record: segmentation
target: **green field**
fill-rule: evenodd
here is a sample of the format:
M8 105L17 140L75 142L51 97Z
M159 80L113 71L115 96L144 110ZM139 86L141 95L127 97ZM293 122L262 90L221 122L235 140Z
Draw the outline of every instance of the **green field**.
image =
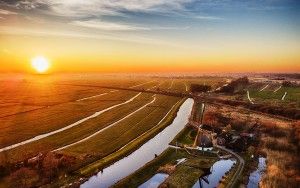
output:
M293 108L299 108L300 106L300 87L295 86L293 87L287 87L283 86L279 83L252 83L244 90L248 90L250 95L251 100L255 103L261 103L273 105L277 106L281 106ZM248 102L248 98L246 92L244 91L242 96L239 96L238 99L241 99Z
M182 78L160 77L126 77L79 75L55 77L48 76L20 78L12 80L0 79L0 130L0 168L8 164L14 165L33 157L40 153L52 153L72 159L73 163L69 168L61 169L60 173L90 175L99 168L103 168L122 157L126 156L144 143L168 125L174 118L184 98L182 98L151 93L146 91L165 91L181 93L190 93L191 84L204 84L211 85L213 89L221 86L228 82L227 78L215 77ZM249 88L251 98L256 102L263 102L267 101L281 103L299 103L299 88L281 88L276 92L272 92L279 86L273 85L261 91L259 91L265 84L251 84ZM184 128L172 142L173 145L192 144L196 133L188 128ZM135 174L134 185L138 185L155 173L156 165L147 172L143 171L143 177L139 174ZM182 182L180 177L190 170L183 166L169 179L169 184ZM72 179L57 180L54 185L62 185ZM284 101L280 100L285 91L289 92ZM141 91L133 91L118 89L113 88L137 89ZM211 93L210 96L225 97L221 94ZM163 122L159 123L171 109L173 109ZM233 99L236 95L226 96ZM7 183L9 179L5 178L3 182ZM202 172L195 172L196 177ZM39 171L35 167L29 167Z
M74 80L68 84L67 81L59 82L64 86L53 84L57 92L41 92L44 98L36 97L37 103L44 104L45 98L58 98L54 105L45 107L43 106L39 109L27 112L19 111L9 116L0 118L1 126L2 130L0 134L0 147L4 147L15 144L22 141L34 138L36 136L58 130L111 106L122 103L138 94L137 92L125 91L120 91L110 92L111 90L94 87L84 81ZM97 157L106 156L156 125L180 98L157 95L154 103L144 108L110 128L88 140L63 150L63 152L77 157L82 156L89 155ZM98 116L87 120L73 127L38 140L17 147L0 153L0 158L2 162L16 162L36 155L37 153L51 151L79 141L106 127L138 109L153 99L153 94L144 93L125 105L122 105L105 112ZM115 79L111 86L120 87L127 86L146 90L153 88L186 90L184 82L173 81L170 79L145 79L134 81L124 79L117 84ZM37 87L29 87L25 86L19 88L25 96L21 97L25 99L31 94L28 92L37 93L33 91ZM102 80L94 86L108 86L108 83L104 84ZM60 95L66 98L72 98L72 101L60 99ZM92 97L106 92L109 93L102 96ZM90 92L82 94L82 90ZM9 101L18 100L13 97ZM83 98L87 98L86 100L76 101ZM24 88L31 89L23 92ZM24 109L27 104L22 104ZM13 92L18 89L14 87ZM73 95L78 97L73 99ZM26 86L29 83L25 82ZM5 105L5 101L2 101Z
M282 87L276 92L273 91L275 90L266 89L262 91L261 91L257 89L249 89L250 94L251 98L253 98L257 100L276 100L281 101L282 98L285 92L287 92L287 94L283 102L283 103L294 102L300 103L300 88L298 87Z

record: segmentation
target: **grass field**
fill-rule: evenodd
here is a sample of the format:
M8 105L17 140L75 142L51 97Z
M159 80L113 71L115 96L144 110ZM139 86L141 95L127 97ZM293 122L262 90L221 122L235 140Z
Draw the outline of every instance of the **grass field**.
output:
M1 138L0 146L5 147L26 140L31 139L38 135L42 135L46 133L50 133L63 128L95 113L114 105L119 104L137 95L137 92L124 91L108 92L112 90L106 90L99 93L107 92L108 94L80 101L67 102L36 110L24 113L20 113L7 117L0 118L2 130L0 134ZM154 126L179 99L175 97L157 96L155 102L122 121L115 126L108 129L88 141L65 149L64 152L77 156L81 155L104 156L112 152L116 149L122 146ZM101 114L100 116L94 117L66 130L48 136L0 153L0 158L2 162L6 161L14 162L34 156L39 152L44 152L53 150L78 141L85 138L134 111L153 99L152 94L145 93L140 95L128 104L119 106ZM174 82L170 80L147 81L135 83L136 88L150 89L156 86L161 87L185 89L185 85L181 82ZM99 95L97 87L97 92L83 97L92 97L94 94ZM68 86L65 88L72 87L80 87L78 86ZM90 147L86 147L87 142ZM88 87L90 86L79 86L81 87Z
M249 90L251 98L252 98L257 101L262 100L276 100L283 103L296 102L299 104L300 102L300 88L298 87L282 87L276 92L274 92L274 90L270 88L266 88L265 90L261 91L258 88L254 89L255 88L249 89ZM286 91L288 93L283 101L281 100Z
M204 84L211 85L214 90L228 82L227 78L215 77L182 78L168 77L124 77L85 75L72 75L70 76L40 76L18 77L11 79L0 78L0 169L7 164L13 164L12 173L15 169L15 164L35 156L40 152L47 153L51 151L60 156L70 157L74 162L67 171L62 170L62 173L92 174L100 167L102 168L127 155L156 134L173 120L182 98L160 95L151 93L101 88L101 86L109 87L130 88L146 90L163 90L176 92L189 93L191 84ZM261 84L250 84L249 90L254 102L275 102L284 104L299 103L299 88L291 88L281 87L278 91L278 85L267 85ZM195 135L193 131L186 127L172 142L173 146L177 143L191 144ZM271 163L277 164L279 155L276 149L266 147L275 142L272 138L268 137L263 141L270 160L277 160ZM214 107L208 107L207 112L213 111L228 114L232 117L238 117L241 113L240 109L234 109L229 112L223 107ZM155 168L143 172L145 176L135 173L135 178L131 183L138 185L155 173ZM169 178L169 184L180 181L188 169L179 169L178 174ZM174 112L170 113L164 122L158 125L159 121L175 106ZM280 127L286 125L278 120L276 124ZM288 93L284 101L280 100L284 93ZM239 121L246 120L248 116L242 116ZM55 185L63 185L60 179ZM226 96L234 100L236 96ZM33 171L40 172L34 166ZM255 117L263 117L256 113ZM211 94L220 97L224 95ZM0 187L4 184L0 180Z

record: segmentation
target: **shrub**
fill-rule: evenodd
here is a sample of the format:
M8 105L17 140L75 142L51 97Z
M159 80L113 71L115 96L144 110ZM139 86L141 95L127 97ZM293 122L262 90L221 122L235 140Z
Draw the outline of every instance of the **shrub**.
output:
M47 153L43 161L42 166L42 170L45 177L49 177L50 179L57 176L59 164L59 161L52 152L48 152L50 153Z
M292 153L295 152L295 147L292 145L288 143L288 141L284 140L286 141L279 141L276 139L268 138L265 143L266 147L267 148L275 151L288 152Z
M292 127L293 127L291 131L291 137L293 142L298 148L299 151L300 145L300 121L298 121L294 123L293 122Z
M231 81L228 85L221 88L220 91L220 92L229 93L233 93L239 88L243 88L249 84L249 80L248 77L241 77L243 78L239 78L236 80Z
M10 180L12 187L20 187L24 188L31 187L37 184L39 177L36 171L28 168L23 167L21 168L10 175Z
M211 86L209 85L203 85L195 84L191 84L191 89L190 87L191 92L194 92L192 93L197 92L207 92L211 90Z

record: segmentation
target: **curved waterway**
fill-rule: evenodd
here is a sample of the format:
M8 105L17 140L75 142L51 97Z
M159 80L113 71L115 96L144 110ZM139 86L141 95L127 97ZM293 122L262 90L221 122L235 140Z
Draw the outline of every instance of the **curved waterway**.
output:
M247 185L247 188L257 188L259 187L259 183L261 179L261 177L262 177L266 167L266 158L262 157L259 157L258 168L250 174L249 179L249 181Z
M227 159L229 160L220 160L214 163L214 164L211 169L211 174L207 176L208 183L204 181L201 182L202 186L200 186L200 182L198 181L194 184L193 188L213 188L218 186L219 182L225 174L226 172L230 170L232 166L236 163L236 161L232 159Z
M190 115L192 108L194 102L193 99L187 99L181 106L178 110L177 115L171 124L158 134L128 156L121 159L110 166L104 169L96 175L91 177L90 179L81 185L81 188L104 188L109 187L116 183L116 182L129 175L138 169L143 166L148 162L154 159L155 154L159 155L160 154L169 147L169 144L172 140L184 127L188 123L188 119Z

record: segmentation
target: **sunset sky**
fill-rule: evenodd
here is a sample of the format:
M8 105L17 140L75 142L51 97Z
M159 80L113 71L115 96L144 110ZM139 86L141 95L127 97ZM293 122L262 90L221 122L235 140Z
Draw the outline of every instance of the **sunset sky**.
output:
M30 60L37 56L45 56L51 63L50 72L254 72L300 72L300 0L221 0L217 1L207 0L0 0L0 72L31 72Z

